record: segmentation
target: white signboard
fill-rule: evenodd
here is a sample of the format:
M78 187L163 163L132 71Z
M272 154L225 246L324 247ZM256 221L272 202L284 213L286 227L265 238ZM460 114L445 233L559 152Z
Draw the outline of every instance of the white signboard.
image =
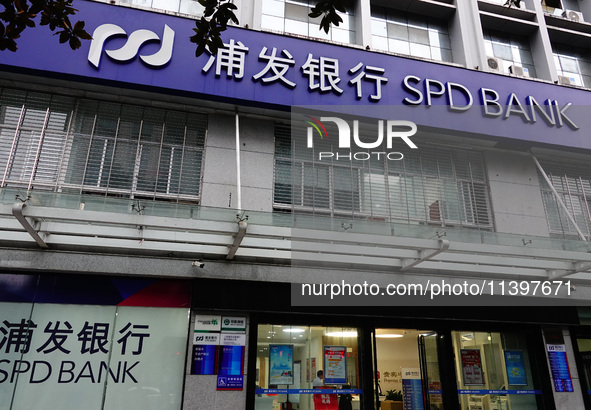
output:
M224 316L222 319L222 326L221 330L225 331L246 332L246 317L228 317Z
M246 335L244 334L228 334L222 333L221 335L220 344L224 346L245 346L246 340Z
M219 345L220 343L220 334L218 333L199 333L195 332L194 335L193 340L193 344L196 345Z
M195 332L219 332L221 329L221 316L213 315L196 315L195 320Z

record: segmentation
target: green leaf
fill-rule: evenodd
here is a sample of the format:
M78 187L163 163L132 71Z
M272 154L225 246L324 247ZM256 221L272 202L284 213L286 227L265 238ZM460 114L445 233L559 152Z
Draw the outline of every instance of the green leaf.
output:
M75 50L81 47L81 43L79 39L76 37L72 36L69 41L69 44L72 50Z
M68 41L69 40L71 36L69 32L65 30L62 31L54 34L59 34L59 41L60 43L64 43Z

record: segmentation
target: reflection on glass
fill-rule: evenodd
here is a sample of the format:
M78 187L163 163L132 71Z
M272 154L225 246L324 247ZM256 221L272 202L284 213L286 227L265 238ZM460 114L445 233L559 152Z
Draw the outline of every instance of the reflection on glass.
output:
M448 33L447 22L439 19L408 13L398 10L376 6L371 9L372 21L372 30L373 48L392 52L441 61L447 61L452 62L451 44Z

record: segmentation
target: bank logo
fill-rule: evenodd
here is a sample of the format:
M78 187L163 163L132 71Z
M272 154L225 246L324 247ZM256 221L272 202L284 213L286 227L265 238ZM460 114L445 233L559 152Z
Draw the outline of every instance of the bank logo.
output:
M384 139L386 140L386 149L389 150L393 148L393 138L399 138L403 141L412 149L418 148L410 138L417 133L417 127L415 123L409 121L395 120L378 120L378 134L375 140L370 142L366 142L362 141L359 135L359 120L352 121L353 129L346 120L338 117L321 117L319 121L313 117L306 116L313 121L305 121L311 126L307 128L307 148L314 148L314 128L322 139L328 139L328 134L323 124L327 122L332 122L337 126L338 132L338 149L349 149L348 153L335 152L331 151L318 152L318 160L326 159L337 160L341 159L356 160L368 160L373 157L379 159L386 158L389 160L399 160L403 159L403 154L399 152L377 151L371 151L374 149L383 147ZM351 139L357 148L363 149L365 151L352 152L351 147Z
M163 35L161 39L154 31L143 29L134 31L129 35L127 41L121 48L114 50L105 50L105 52L112 60L123 62L129 61L135 58L143 44L152 41L160 41L161 45L160 49L156 53L149 55L140 55L140 59L149 66L155 67L159 67L168 63L172 56L172 52L175 32L167 25L165 25ZM127 34L123 28L114 24L104 24L99 26L94 30L88 56L88 61L98 69L100 62L105 42L112 37L117 36L126 36Z

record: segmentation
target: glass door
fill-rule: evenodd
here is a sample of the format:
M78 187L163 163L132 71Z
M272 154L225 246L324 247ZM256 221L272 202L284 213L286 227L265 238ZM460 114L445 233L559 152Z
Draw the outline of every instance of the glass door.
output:
M376 409L387 410L403 409L408 410L442 410L442 392L439 374L437 343L437 333L429 330L401 329L389 329L377 328L375 332L375 346L374 357Z
M425 409L430 410L443 410L442 389L439 367L437 341L438 334L435 332L420 334L418 338L421 375L423 382L425 402Z

